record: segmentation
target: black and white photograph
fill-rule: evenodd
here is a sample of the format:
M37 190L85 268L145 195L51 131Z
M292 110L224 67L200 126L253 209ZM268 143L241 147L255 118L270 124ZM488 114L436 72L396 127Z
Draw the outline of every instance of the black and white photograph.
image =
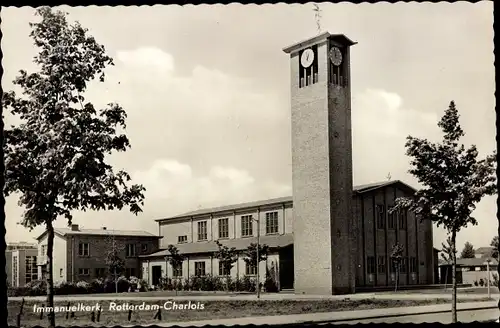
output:
M3 155L4 173L7 317L9 328L76 327L245 325L500 322L499 264L498 157L493 16L493 1L421 3L357 3L201 4L138 6L77 6L1 7Z

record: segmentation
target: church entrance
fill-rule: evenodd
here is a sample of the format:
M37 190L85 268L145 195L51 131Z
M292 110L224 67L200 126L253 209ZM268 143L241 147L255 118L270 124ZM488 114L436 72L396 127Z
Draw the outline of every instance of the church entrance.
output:
M294 273L293 250L293 245L291 245L280 249L279 254L279 266L280 288L281 290L288 289L294 289Z

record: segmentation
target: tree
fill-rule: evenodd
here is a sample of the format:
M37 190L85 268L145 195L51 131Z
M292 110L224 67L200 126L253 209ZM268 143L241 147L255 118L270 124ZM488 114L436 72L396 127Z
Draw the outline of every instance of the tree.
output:
M47 306L53 306L53 257L54 234L53 221L62 216L71 224L73 212L79 210L111 210L129 207L131 212L137 215L143 206L144 198L142 185L131 185L129 175L124 171L115 172L112 166L105 161L106 156L114 152L126 151L130 146L127 136L119 132L126 128L126 112L117 104L110 104L105 108L98 110L83 96L88 84L97 78L102 82L105 77L103 70L109 65L113 65L113 59L106 55L104 47L96 42L79 23L69 24L64 13L44 7L36 9L36 14L42 18L40 22L30 24L32 29L30 36L39 50L33 61L39 67L39 71L29 74L23 69L13 83L23 90L19 97L14 91L3 93L3 106L14 116L19 117L20 123L5 130L5 195L20 194L19 205L25 208L21 223L30 230L43 224L46 228L48 241L47 255L48 259ZM52 312L49 316L49 327L55 327L55 319Z
M114 235L109 235L106 240L106 251L105 262L108 270L108 274L114 276L115 286L115 292L118 293L118 275L125 271L125 260L119 255L124 251L125 247L122 243L118 243Z
M167 250L171 254L166 256L166 260L172 267L173 271L180 266L182 266L182 264L185 258L181 253L180 255L178 248L171 244L167 246ZM176 284L176 296L178 292L178 284Z
M442 243L441 253L441 257L446 263L450 263L452 262L453 254L453 249L451 239L452 238L448 236L446 243Z
M245 257L243 258L247 266L251 268L256 268L258 271L258 264L263 261L266 261L267 259L269 249L268 245L264 244L251 243L243 253ZM261 284L258 278L256 282L257 293L257 297L259 297Z
M214 253L214 257L218 259L220 264L223 269L223 273L226 277L226 288L229 292L229 283L230 273L234 265L238 260L236 248L234 247L229 248L228 246L221 244L217 239L216 243L219 249Z
M453 100L438 124L444 134L443 140L439 143L431 142L425 139L414 138L408 135L406 145L406 154L412 158L410 172L424 187L417 191L413 197L400 198L396 200L396 206L390 211L394 211L405 208L413 212L422 220L430 220L438 226L443 226L451 237L452 257L452 281L453 285L452 302L452 322L456 323L457 319L456 308L456 239L457 233L471 224L477 226L477 220L471 215L477 204L485 195L492 195L496 193L495 160L496 154L490 155L482 159L478 159L478 149L473 145L466 149L464 145L459 142L464 133L459 123L459 115Z
M475 251L473 246L470 242L466 242L462 251L460 257L464 259L467 258L475 258Z
M494 236L490 244L493 248L491 255L491 257L497 259L498 261L499 255L499 236Z
M397 243L392 247L391 252L391 258L393 266L395 270L396 275L395 290L396 292L398 287L399 282L400 270L403 259L403 254L404 248L401 244Z

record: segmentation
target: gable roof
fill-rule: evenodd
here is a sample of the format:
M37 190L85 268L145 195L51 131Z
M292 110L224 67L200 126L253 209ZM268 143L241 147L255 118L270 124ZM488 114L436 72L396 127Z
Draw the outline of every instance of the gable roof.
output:
M74 231L69 228L54 228L54 233L59 236L63 238L73 235L87 235L104 236L108 235L112 236L133 237L150 237L162 238L162 236L158 236L148 232L139 230L122 230L100 229L81 229ZM35 239L39 240L47 234L47 230Z
M167 220L206 215L217 213L229 212L251 208L276 205L286 203L292 204L293 200L293 196L287 196L283 197L249 202L229 205L210 208L199 209L174 216L165 218L157 219L154 221L159 222ZM354 186L352 191L356 194L361 194L392 185L396 184L412 193L416 192L416 189L399 180L392 180Z
M205 242L196 242L180 244L175 245L180 254L194 254L213 253L217 251L218 247L215 241L209 241ZM265 235L260 237L260 244L266 244L271 249L289 246L293 244L293 234L285 234L283 235ZM235 249L240 251L248 248L251 243L257 243L257 237L251 237L249 238L242 238L223 240L219 240L220 243L230 248L235 247ZM147 258L164 257L171 254L166 248L148 255L142 255L138 257Z
M461 258L463 259L458 259L456 260L457 266L486 266L487 264L487 260L489 259L490 261L490 265L497 265L498 263L497 259L492 258ZM449 263L441 259L439 264L440 266L447 265L451 265L451 263Z
M494 248L492 247L480 247L474 251L476 252L474 253L481 254L488 254L493 252Z

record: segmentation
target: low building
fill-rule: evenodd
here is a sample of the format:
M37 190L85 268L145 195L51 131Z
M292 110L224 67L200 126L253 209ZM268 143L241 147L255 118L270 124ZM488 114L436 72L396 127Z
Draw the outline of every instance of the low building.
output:
M479 247L479 248L475 250L475 257L478 258L487 258L492 257L493 251L494 253L494 248L492 247Z
M269 245L270 252L266 263L262 262L258 268L263 281L267 267L278 273L280 289L294 288L293 201L291 196L280 198L199 210L172 217L157 220L162 238L160 244L161 251L141 256L143 276L150 284L156 285L161 277L172 277L185 278L210 274L223 276L223 271L213 253L217 250L216 240L227 246L236 248L240 253L238 259L230 273L231 277L254 276L257 269L246 265L242 251L257 240L259 234L260 243ZM435 280L437 262L433 244L432 223L428 220L421 220L413 213L406 211L389 214L388 210L393 206L397 197L412 197L416 190L399 180L393 180L354 187L352 217L356 222L358 238L358 243L353 251L356 255L356 287L391 286L395 284L394 268L391 259L391 250L394 244L399 243L404 249L400 280L400 285L426 285L433 284ZM165 257L169 254L167 247L174 244L185 257L182 266L174 270ZM325 256L330 252L325 249Z
M489 258L466 258L464 259L457 259L456 266L456 278L457 284L468 284L473 285L477 282L479 286L481 279L486 284L489 276L490 283L495 280L495 275L498 279L497 268L498 270L498 263L497 259ZM439 265L440 277L440 284L452 284L452 264L448 262L442 261Z
M38 277L37 272L37 255L38 253L36 244L21 242L17 243L8 243L6 247L6 266L7 282L9 286L18 287L23 286L33 280L37 280Z
M107 275L106 255L112 244L116 245L119 255L125 262L126 276L140 276L140 270L139 255L154 253L159 249L159 236L143 231L109 230L105 227L98 229L82 229L75 224L68 228L55 228L53 260L53 278L55 282L69 281L70 282L87 281ZM38 275L43 278L47 272L47 231L38 237Z

